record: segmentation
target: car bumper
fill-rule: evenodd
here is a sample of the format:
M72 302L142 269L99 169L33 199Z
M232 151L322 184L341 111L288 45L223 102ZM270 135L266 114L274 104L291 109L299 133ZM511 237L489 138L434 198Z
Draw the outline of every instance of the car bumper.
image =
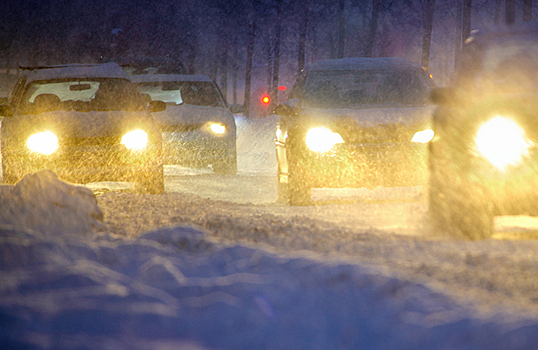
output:
M230 157L234 155L236 150L236 140L235 135L222 137L218 137L196 132L179 132L169 133L163 132L163 141L164 163L168 164L205 166L213 163L218 160L220 160L224 157Z
M344 144L338 146L333 152L321 155L311 152L303 160L301 168L306 169L305 181L312 187L359 187L374 188L379 186L388 187L425 185L428 180L427 157L427 145L416 143L385 143L383 144L358 144L354 145Z
M36 154L23 150L2 154L7 160L3 163L9 167L10 172L19 178L25 174L44 169L50 169L56 172L61 179L68 181L82 183L101 181L140 181L149 173L162 169L162 150L158 147L154 147L145 151L137 152L128 151L121 147L88 146L90 147L76 147L61 149L49 156Z

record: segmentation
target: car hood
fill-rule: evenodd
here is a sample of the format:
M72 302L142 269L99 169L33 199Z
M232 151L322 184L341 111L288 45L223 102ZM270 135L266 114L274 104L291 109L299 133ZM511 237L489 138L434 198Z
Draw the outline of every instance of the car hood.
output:
M108 112L95 111L87 112L65 111L56 111L33 115L26 115L10 118L4 121L11 125L7 129L23 137L36 132L43 131L52 131L58 136L77 138L87 138L120 136L134 129L143 129L151 135L155 135L159 133L155 124L147 112L106 111ZM153 137L158 139L158 135Z
M326 126L339 133L349 142L356 143L366 143L407 142L411 140L415 132L423 130L430 127L431 116L435 106L422 106L418 107L390 108L354 109L306 109L302 111L310 120L309 127L320 126Z
M166 110L161 112L153 113L153 117L160 129L164 130L170 127L193 125L202 125L210 121L223 123L235 130L235 120L233 114L229 109L221 107L200 106L185 104L177 106L167 106Z
M435 106L431 105L426 106L410 107L406 107L355 109L325 109L307 108L303 109L303 113L315 120L323 120L335 122L340 122L343 120L347 120L351 121L359 127L371 127L380 125L395 124L399 124L407 126L426 124L430 121Z

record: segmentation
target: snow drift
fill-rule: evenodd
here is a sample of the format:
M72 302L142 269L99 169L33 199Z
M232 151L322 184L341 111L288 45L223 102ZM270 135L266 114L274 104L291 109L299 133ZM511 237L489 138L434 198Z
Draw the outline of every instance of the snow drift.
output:
M187 226L167 227L132 238L121 237L107 231L101 221L102 215L91 193L80 187L61 182L49 171L28 176L12 188L3 188L0 238L0 348L89 349L103 348L124 349L469 349L529 349L538 341L538 323L532 320L513 321L504 314L484 319L472 314L448 297L423 285L383 274L371 268L303 255L283 255L244 245L223 245L214 243L206 232Z

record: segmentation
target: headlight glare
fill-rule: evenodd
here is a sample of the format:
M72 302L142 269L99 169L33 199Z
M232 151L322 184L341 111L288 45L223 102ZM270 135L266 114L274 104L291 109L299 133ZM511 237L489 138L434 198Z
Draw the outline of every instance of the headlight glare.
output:
M138 129L139 130L134 130L127 133L122 137L122 142L128 149L135 150L140 150L144 149L147 145L148 141L148 137L146 132Z
M57 150L58 146L58 140L55 134L49 131L45 131L47 132L42 132L34 134L29 137L27 141L27 146L32 152L40 153L45 155L49 155L53 153Z
M434 134L433 130L429 129L425 129L427 130L420 131L415 133L411 141L413 142L420 143L426 143L430 142L433 138Z
M306 143L309 148L313 151L322 153L330 150L337 144L344 142L340 134L336 133L325 127L317 127L309 130L306 135Z
M478 152L499 169L503 170L509 165L516 165L529 153L529 149L533 144L527 137L524 130L517 123L510 119L499 116L497 116L482 125L479 129L476 136L476 145Z
M218 123L210 123L209 126L209 130L210 128L211 132L217 135L223 135L226 131L226 127L224 124Z

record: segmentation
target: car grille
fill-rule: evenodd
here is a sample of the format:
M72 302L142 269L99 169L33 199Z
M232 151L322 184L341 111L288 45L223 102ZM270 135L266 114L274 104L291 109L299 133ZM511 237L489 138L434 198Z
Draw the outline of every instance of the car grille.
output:
M340 131L350 143L361 144L395 143L409 142L414 134L418 130L417 126L407 126L403 124L380 124L376 126L368 127L360 127L355 123L351 124L346 122L344 125L339 125Z

